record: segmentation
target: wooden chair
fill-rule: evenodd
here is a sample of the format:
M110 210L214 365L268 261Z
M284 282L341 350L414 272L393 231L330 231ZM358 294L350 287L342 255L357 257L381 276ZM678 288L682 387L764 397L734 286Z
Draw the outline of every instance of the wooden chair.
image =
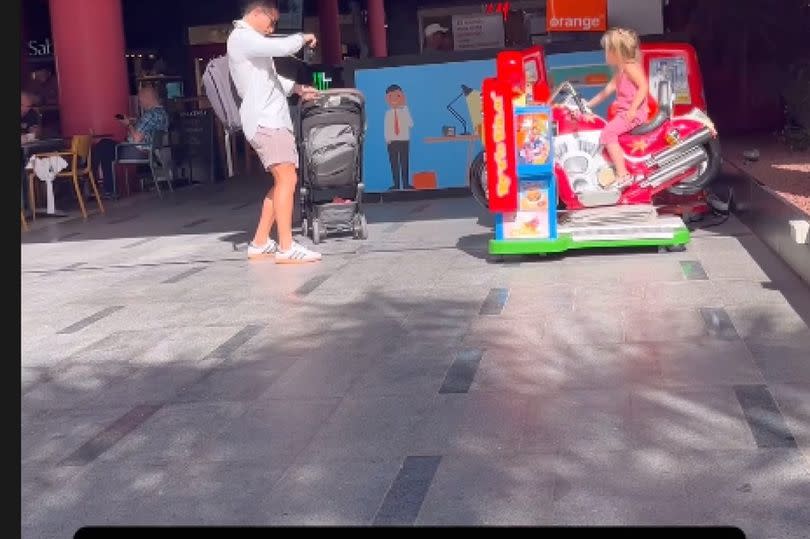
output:
M66 159L68 166L65 170L57 174L54 181L60 178L72 178L73 183L83 218L87 220L87 212L79 183L79 177L88 177L100 212L105 213L104 207L98 189L92 165L92 145L93 139L91 135L77 135L72 138L70 151L64 152L53 152L34 155L39 158L45 158L55 156L60 156ZM29 191L30 205L32 209L32 219L36 220L35 174L32 170L29 174Z
M26 217L25 219L25 214L23 210L21 210L21 224L23 231L28 231L28 227Z

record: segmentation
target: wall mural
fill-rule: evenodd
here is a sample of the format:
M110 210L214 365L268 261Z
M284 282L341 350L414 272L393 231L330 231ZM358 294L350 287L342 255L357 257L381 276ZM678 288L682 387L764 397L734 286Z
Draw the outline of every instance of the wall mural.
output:
M495 74L495 63L494 59L356 70L354 85L366 95L367 130L364 148L364 180L367 192L374 193L396 190L457 188L466 187L470 165L483 148L481 140L481 104L480 89L482 80ZM570 79L586 98L593 97L612 76L601 50L550 55L546 58L552 85ZM606 115L608 103L603 103L595 112Z

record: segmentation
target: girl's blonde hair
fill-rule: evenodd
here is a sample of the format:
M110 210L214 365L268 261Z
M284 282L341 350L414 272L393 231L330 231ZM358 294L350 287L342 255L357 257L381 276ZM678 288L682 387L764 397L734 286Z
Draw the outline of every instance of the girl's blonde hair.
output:
M638 61L640 54L639 35L633 30L621 28L611 28L601 38L601 45L604 50L613 52L617 55L624 61Z

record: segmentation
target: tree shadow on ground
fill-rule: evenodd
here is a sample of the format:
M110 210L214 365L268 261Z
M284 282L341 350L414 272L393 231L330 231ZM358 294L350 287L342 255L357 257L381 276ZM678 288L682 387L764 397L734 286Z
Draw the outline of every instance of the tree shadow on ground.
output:
M23 338L23 355L47 354L29 377L22 387L22 508L24 537L65 536L89 524L370 524L406 455L444 455L416 523L474 524L732 524L751 534L804 531L810 523L807 504L810 471L796 449L757 450L740 409L729 397L729 380L705 380L704 390L694 389L707 358L671 357L669 337L653 331L628 343L625 330L612 331L602 312L555 310L543 290L525 290L531 309L489 317L477 314L487 290L435 286L426 290L416 284L396 289L341 290L339 286L297 297L293 290L279 291L278 319L255 318L256 333L233 351L222 343L191 351L189 346L164 347L169 333L184 342L182 326L156 332L148 320L135 319L115 347L92 342L74 351L34 349ZM461 350L472 348L485 351L468 394L440 394L441 383ZM753 306L740 336L807 344L808 327L784 328ZM667 374L677 361L692 369L688 384L680 384ZM734 383L766 383L756 366ZM214 332L203 316L183 323ZM746 354L719 357L731 365L750 360ZM707 351L718 344L703 334Z

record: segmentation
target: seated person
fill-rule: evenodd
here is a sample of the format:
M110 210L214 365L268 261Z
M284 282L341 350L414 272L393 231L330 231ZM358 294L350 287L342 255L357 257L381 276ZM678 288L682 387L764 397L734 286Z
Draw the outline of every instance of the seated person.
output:
M157 89L150 87L144 87L139 92L138 96L140 105L143 112L137 122L127 118L120 120L127 128L127 145L122 145L119 150L118 157L122 159L141 159L146 158L154 135L159 132L167 132L169 121L168 115L161 102ZM93 160L95 165L100 167L103 175L103 188L105 198L112 198L114 194L113 168L117 143L110 139L102 139L93 146Z
M26 87L39 97L41 105L45 106L58 105L58 87L56 78L53 74L50 69L42 67L33 72L30 84Z
M41 116L37 110L33 108L36 101L35 97L31 92L21 91L21 145L34 139L39 138L41 134L42 120ZM28 187L27 176L25 168L27 163L23 161L21 172L23 204L27 204L28 198Z
M33 108L36 100L34 95L26 91L21 91L21 143L27 142L32 138L40 138L42 123L42 118L38 111Z

